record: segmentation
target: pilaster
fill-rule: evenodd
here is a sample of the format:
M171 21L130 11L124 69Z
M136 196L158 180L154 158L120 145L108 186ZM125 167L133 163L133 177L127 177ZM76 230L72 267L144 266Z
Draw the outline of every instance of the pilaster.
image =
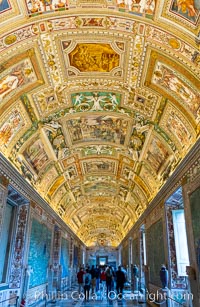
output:
M8 187L9 181L5 176L1 175L0 176L0 240L1 238L1 233L3 224L3 220L4 212L6 206L6 202L8 191Z

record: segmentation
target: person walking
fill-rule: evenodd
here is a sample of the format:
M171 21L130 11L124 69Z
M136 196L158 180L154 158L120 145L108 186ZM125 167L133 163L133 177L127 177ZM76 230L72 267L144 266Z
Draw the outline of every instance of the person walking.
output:
M122 297L123 291L124 286L126 279L124 272L121 270L121 266L119 266L117 271L116 272L116 287L117 293L120 299Z
M106 271L106 279L107 293L107 298L108 296L108 295L112 288L112 277L113 279L112 271L110 267L108 267Z
M96 265L96 270L95 268L96 276L96 292L100 291L99 290L100 282L100 273L101 273L100 269L98 265Z
M86 273L83 276L84 289L85 301L89 301L89 296L91 281L92 277L91 279L91 274L90 274L88 269L86 269Z
M78 286L79 288L78 289L80 295L82 288L84 291L84 287L83 276L85 273L83 268L80 268L79 272L77 274Z
M92 267L90 271L91 276L91 280L92 294L94 293L96 286L96 271L94 265L92 265Z

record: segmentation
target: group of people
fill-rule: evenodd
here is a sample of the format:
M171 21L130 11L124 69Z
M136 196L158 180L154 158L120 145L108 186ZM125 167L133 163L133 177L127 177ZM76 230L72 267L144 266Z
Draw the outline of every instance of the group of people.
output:
M96 264L96 268L93 264L91 268L88 267L87 266L85 270L82 266L77 274L77 278L79 287L79 295L83 289L84 293L84 296L85 300L89 300L90 291L91 289L91 294L97 293L100 289L100 284L102 290L106 290L107 297L109 297L109 292L114 291L115 287L119 298L122 296L124 285L126 281L126 273L124 269L120 266L119 265L118 270L114 270L111 266L107 266L100 267Z

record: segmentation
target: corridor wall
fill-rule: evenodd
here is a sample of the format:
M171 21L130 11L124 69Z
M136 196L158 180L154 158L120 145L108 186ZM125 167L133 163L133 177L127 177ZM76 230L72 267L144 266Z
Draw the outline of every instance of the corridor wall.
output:
M156 295L157 291L162 291L159 273L162 264L165 264L169 273L169 279L168 286L171 296L174 300L170 301L171 306L177 306L175 300L180 303L185 304L190 304L190 306L200 306L200 276L199 272L200 268L200 203L200 142L198 142L191 151L180 164L176 170L153 200L149 204L144 212L121 243L120 248L123 258L123 250L127 245L128 241L133 238L132 244L133 266L137 260L137 249L136 238L140 236L143 227L146 240L146 263L143 262L143 251L141 247L142 240L140 238L139 257L140 284L145 283L145 287L151 293ZM189 254L189 260L190 264L184 268L188 276L179 276L177 266L177 261L174 237L172 214L172 210L177 210L181 208L184 212L186 225L186 232ZM173 196L176 191L181 194L179 199L173 198ZM166 203L169 198L172 203ZM128 258L126 256L123 261ZM183 249L182 253L186 252ZM126 265L129 265L127 260Z
M2 240L5 226L3 222L6 218L6 208L8 200L13 206L12 222L9 227L11 235L9 239L9 249L5 259L8 263L5 274L5 279L0 282L0 304L3 300L3 306L6 307L15 304L18 297L18 302L21 302L23 296L25 296L27 306L36 305L49 294L50 289L61 288L61 284L66 288L70 286L70 281L73 277L73 271L69 274L69 278L65 278L65 284L61 279L61 270L63 265L63 275L67 275L69 270L69 266L73 266L73 259L69 265L69 237L72 247L75 243L78 248L84 249L85 245L80 240L53 210L49 204L45 202L29 184L8 162L0 153L0 240ZM63 257L61 261L61 239L62 241L62 249Z

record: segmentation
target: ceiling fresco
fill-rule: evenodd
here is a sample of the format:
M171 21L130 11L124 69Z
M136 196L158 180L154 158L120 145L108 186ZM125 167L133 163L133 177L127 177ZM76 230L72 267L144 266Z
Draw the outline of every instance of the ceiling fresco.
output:
M32 1L1 0L0 5L1 26L0 33L0 150L3 154L50 205L88 247L96 245L100 242L107 246L117 247L198 139L200 134L200 7L199 0L188 1L168 0L164 1L130 0L72 0Z

